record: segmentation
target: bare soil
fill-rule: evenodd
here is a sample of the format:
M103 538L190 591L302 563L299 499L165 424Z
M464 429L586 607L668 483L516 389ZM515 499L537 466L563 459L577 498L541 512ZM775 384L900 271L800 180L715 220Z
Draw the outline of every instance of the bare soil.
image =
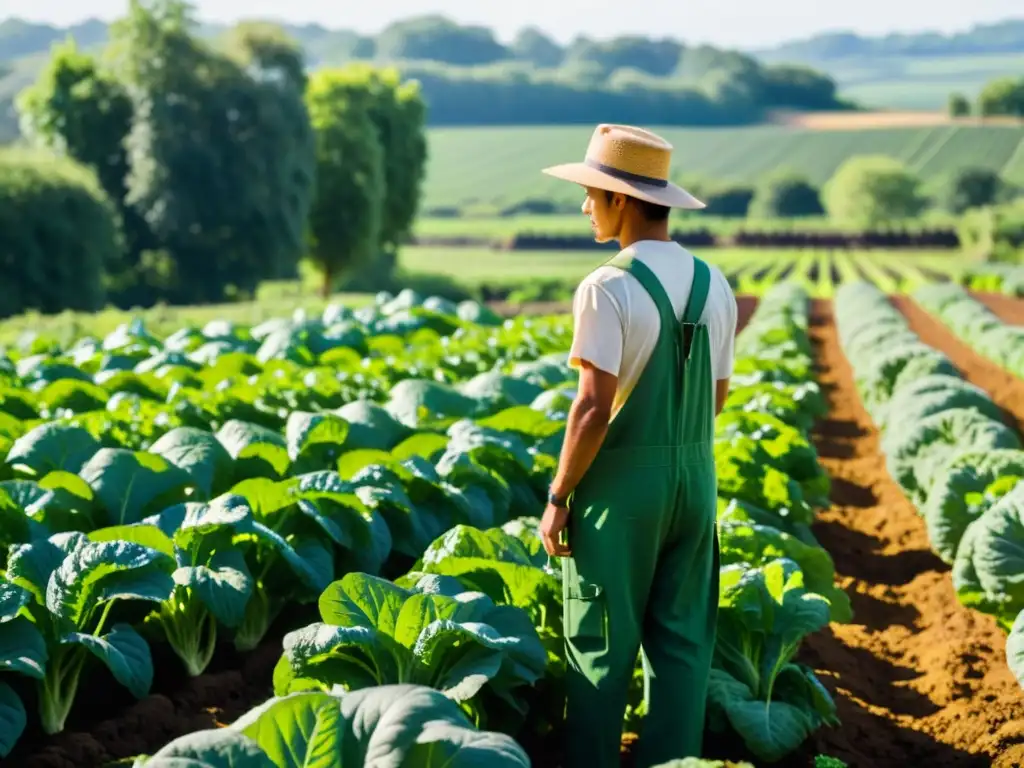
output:
M972 293L973 298L981 302L998 317L1006 323L1016 325L1024 325L1024 300L1002 294L980 293Z
M953 118L943 111L890 111L850 112L806 112L781 110L771 115L770 122L798 128L821 130L859 130L877 128L922 127L949 125L1020 125L1021 121L1016 118L979 118L975 117Z
M1024 694L1007 667L1004 634L991 618L961 606L954 593L948 567L932 553L923 521L887 473L877 433L855 390L852 370L839 345L829 302L817 301L814 308L812 335L817 354L819 382L827 389L831 406L829 416L819 424L815 440L821 460L833 479L832 508L820 513L813 530L835 561L838 582L850 595L856 615L851 625L833 625L807 640L801 658L812 666L836 700L842 726L821 731L811 740L815 751L837 757L858 768L1012 766L1024 765Z
M1015 427L1024 435L1024 381L976 352L968 345L960 340L940 321L906 295L891 298L893 304L904 314L912 331L918 335L924 343L944 353L961 373L966 380L982 388L996 404L1003 410L1007 424ZM1016 300L1018 314L1024 306L1023 301ZM1009 314L1010 308L1006 304L1003 310Z

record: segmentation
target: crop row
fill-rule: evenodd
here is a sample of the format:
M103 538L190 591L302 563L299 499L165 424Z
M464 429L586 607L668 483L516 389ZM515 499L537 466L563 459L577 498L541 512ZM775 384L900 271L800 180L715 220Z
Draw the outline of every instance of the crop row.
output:
M843 348L852 365L861 399L880 431L888 471L924 518L933 551L953 568L953 583L961 603L994 616L1003 628L1013 633L1007 647L1008 660L1024 687L1024 595L1019 584L1024 565L1024 452L1018 433L1004 422L1003 413L984 391L964 380L945 354L926 345L910 330L903 316L876 287L863 283L841 287L836 299L836 320Z
M159 753L186 758L216 747L226 755L261 755L262 765L290 765L282 755L314 753L364 721L350 748L365 756L393 717L433 722L430 739L453 751L471 742L506 765L525 765L525 753L507 735L531 741L557 730L562 715L559 564L547 561L534 529L561 440L575 379L564 361L565 320L524 320L488 327L467 323L434 300L407 295L355 314L329 309L321 319L298 317L252 329L209 327L156 341L137 326L65 349L12 352L2 407L9 479L0 484L8 554L2 591L5 667L18 675L1 691L0 746L8 754L28 719L22 700L34 699L44 731L58 732L73 705L83 665L99 662L137 697L148 693L153 677L151 643L168 642L192 676L204 670L218 641L252 649L286 603L317 603L321 620L286 636L271 699L228 729L188 735ZM710 705L715 729L734 729L758 757L774 760L793 750L821 724L835 722L835 707L811 670L792 661L802 638L830 621L849 620L849 601L833 584L833 564L809 531L814 505L827 503L828 481L805 435L824 406L811 374L806 294L782 287L766 297L738 341L737 385L717 425L722 563L721 622ZM414 726L405 743L376 744L395 756L426 749ZM642 719L642 686L636 686L630 712Z
M821 408L814 386L805 381L810 364L798 301L807 297L782 293L764 305L741 341L740 389L731 397L719 429L720 515L723 572L722 621L710 704L718 728L735 728L754 753L772 761L792 750L821 723L835 723L834 706L809 669L791 662L801 638L829 621L849 618L849 602L832 584L832 563L810 534L811 502L827 495L828 482L802 432ZM313 690L319 694L406 682L437 688L461 704L474 722L533 739L557 729L563 707L559 568L548 560L535 533L536 518L525 517L487 530L458 525L430 545L410 572L392 582L363 573L349 574L330 586L320 599L321 620L288 635L274 678L274 693L281 700ZM450 638L463 640L463 653L451 649L439 658L432 646ZM783 356L769 365L761 364L769 336ZM633 690L631 712L641 722L644 708L639 683ZM181 755L203 735L185 737L167 748ZM755 401L764 407L755 415L747 410ZM761 616L750 615L750 606L760 604ZM765 441L758 445L750 435L756 431ZM796 331L788 342L783 331ZM796 298L796 312L786 306Z

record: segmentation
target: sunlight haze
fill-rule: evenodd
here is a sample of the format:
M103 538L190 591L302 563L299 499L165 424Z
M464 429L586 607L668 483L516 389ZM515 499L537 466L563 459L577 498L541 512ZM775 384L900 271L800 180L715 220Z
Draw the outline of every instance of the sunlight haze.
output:
M366 33L378 31L392 21L428 14L443 14L458 22L483 24L493 29L505 41L525 26L536 26L563 43L581 34L602 38L625 34L641 34L672 37L694 43L704 42L745 47L764 46L829 31L852 31L867 35L933 30L945 34L1023 14L1022 0L939 0L927 4L918 0L860 0L855 3L834 3L821 0L780 0L769 4L753 0L723 0L685 3L653 0L640 4L611 0L591 0L586 15L571 10L570 3L555 4L545 0L521 0L515 3L484 3L479 0L393 0L370 4L308 0L199 0L194 4L202 21L229 23L251 17L271 18L296 23L316 23L331 28L350 28ZM0 0L0 17L18 16L28 20L68 25L94 16L108 21L124 14L125 0Z

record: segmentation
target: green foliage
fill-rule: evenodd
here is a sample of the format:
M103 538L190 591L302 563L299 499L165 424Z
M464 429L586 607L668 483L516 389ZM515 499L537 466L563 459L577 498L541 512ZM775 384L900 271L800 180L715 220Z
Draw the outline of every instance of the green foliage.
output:
M313 189L314 159L313 136L303 99L304 69L299 49L273 26L241 25L225 36L226 56L197 39L187 5L177 0L132 0L127 16L111 27L112 39L102 64L69 45L57 49L42 77L19 100L22 124L30 141L93 167L124 222L125 259L107 267L110 298L118 306L149 306L161 300L177 303L212 301L253 293L260 280L295 276L305 246L306 222Z
M749 186L739 185L717 184L704 189L700 198L707 206L706 211L709 215L730 218L742 218L748 215L756 191Z
M381 204L379 236L379 250L373 262L357 273L350 272L344 286L346 290L377 290L389 278L395 266L398 246L408 240L419 206L427 154L424 126L426 108L415 81L402 81L398 71L392 68L380 70L360 63L335 70L323 70L315 76L321 85L329 81L332 99L344 100L350 109L365 113L374 125L382 152L384 189ZM322 98L324 93L320 92L314 98Z
M323 274L323 295L330 292L337 277L368 266L379 253L383 203L386 195L385 158L378 131L366 109L352 94L348 79L330 71L316 73L309 82L306 99L316 139L316 191L309 219L309 256Z
M988 168L965 168L953 175L945 191L945 207L952 212L960 214L970 209L992 205L1000 202L1006 193L1008 187L998 173Z
M851 158L838 169L823 190L823 202L830 216L840 222L853 223L863 226L878 226L884 223L917 217L927 206L929 201L920 194L920 181L898 160L884 156L861 156Z
M305 219L312 185L312 142L302 101L295 83L254 80L237 64L195 40L177 2L153 10L133 2L129 15L116 26L114 45L121 58L121 72L133 97L134 119L126 143L131 163L127 181L127 204L144 215L159 246L173 260L174 270L164 295L173 302L213 302L235 293L250 294L261 280L293 274L302 249Z
M972 255L991 261L1013 263L1018 264L1024 262L1024 199L1020 199L1003 205L987 207L969 211L964 215L958 228L958 234L963 248Z
M759 184L750 208L749 215L763 219L818 216L824 213L819 192L809 181L792 171L781 171L767 178Z
M286 26L285 32L299 41L308 59L332 67L358 60L401 66L404 77L420 80L426 101L431 104L429 119L433 125L485 124L494 125L604 121L612 111L620 121L642 124L700 125L750 123L776 108L819 109L847 108L837 96L835 82L827 75L799 66L766 66L750 55L705 46L689 46L677 40L625 35L605 40L579 39L564 47L537 30L527 30L508 46L495 38L494 31L477 25L462 25L440 15L423 15L397 21L370 37L351 30L329 30L316 26ZM60 29L46 27L22 35L23 46L0 39L0 61L9 43L13 58L28 53L42 54L53 41L63 36ZM101 41L107 29L97 22L85 35L94 44ZM218 25L204 25L204 32L217 37L225 31ZM246 23L247 28L268 25Z
M978 110L981 115L988 116L1011 116L1024 117L1024 77L1017 78L1008 77L998 79L991 82L984 88L978 98Z
M93 172L70 158L57 158L45 152L9 149L0 151L0 271L4 276L0 290L0 316L8 316L32 309L48 313L68 308L88 311L100 309L107 299L103 275L120 261L122 242L117 213Z
M528 768L531 763L523 748L505 733L478 730L459 706L441 693L428 687L404 684L383 686L350 693L305 692L285 697L275 697L247 713L226 728L204 730L178 737L150 758L141 758L134 764L142 768L178 763L259 768L321 764L330 759L335 765L362 764L375 760L420 768Z
M948 103L948 112L951 117L960 117L969 116L971 112L971 104L967 97L960 93L955 93L950 96Z

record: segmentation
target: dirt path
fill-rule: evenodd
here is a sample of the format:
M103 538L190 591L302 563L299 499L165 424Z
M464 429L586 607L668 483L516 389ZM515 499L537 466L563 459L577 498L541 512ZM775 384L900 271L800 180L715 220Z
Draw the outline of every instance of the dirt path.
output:
M850 625L837 625L808 639L802 658L813 667L836 699L842 726L818 732L813 741L816 751L843 759L854 768L970 768L988 766L1007 768L1024 764L1024 695L1009 671L1004 654L1005 636L990 618L962 607L955 596L947 567L931 551L923 522L886 472L877 434L855 391L851 367L841 351L828 302L815 302L812 331L819 367L819 380L829 393L832 411L817 431L816 442L821 459L833 479L833 508L820 514L813 530L835 561L838 580L851 596L856 617Z
M1024 325L1024 300L1002 294L972 292L972 297L984 305L1006 323L1018 325Z
M904 314L912 331L918 335L924 343L944 353L968 381L982 388L1004 412L1008 424L1015 425L1020 433L1024 435L1024 381L996 364L973 351L970 346L961 341L942 323L908 297L901 296L892 298L893 304Z

